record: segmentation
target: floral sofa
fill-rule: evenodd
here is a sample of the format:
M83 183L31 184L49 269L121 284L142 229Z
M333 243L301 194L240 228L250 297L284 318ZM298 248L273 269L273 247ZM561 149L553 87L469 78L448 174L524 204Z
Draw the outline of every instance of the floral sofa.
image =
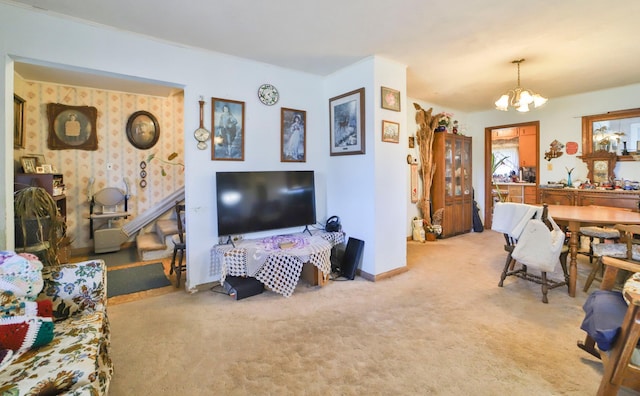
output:
M53 340L46 345L24 352L0 371L0 395L106 395L113 372L113 367L110 357L110 333L107 315L106 265L102 259L42 268L44 286L37 300L48 299L52 301L54 329Z

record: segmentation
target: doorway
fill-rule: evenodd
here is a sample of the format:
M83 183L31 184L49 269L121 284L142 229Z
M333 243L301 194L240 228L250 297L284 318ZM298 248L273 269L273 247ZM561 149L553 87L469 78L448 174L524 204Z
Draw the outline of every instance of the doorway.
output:
M540 159L539 126L539 120L530 122L489 127L485 128L485 174L484 181L485 189L484 212L484 220L485 228L491 228L494 197L492 193L494 182L494 176L492 166L492 161L494 149L499 142L507 142L504 146L508 150L515 150L518 159L510 162L502 168L500 172L508 172L506 176L512 176L510 171L514 171L517 178L535 184L536 190L536 202L538 201L537 186L539 185L540 169L539 165ZM519 171L526 168L525 174Z

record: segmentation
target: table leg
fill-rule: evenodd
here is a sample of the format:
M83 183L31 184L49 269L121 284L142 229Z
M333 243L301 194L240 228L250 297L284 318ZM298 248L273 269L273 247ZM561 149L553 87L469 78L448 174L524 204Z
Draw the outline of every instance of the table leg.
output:
M569 252L570 262L569 275L570 279L569 286L569 294L571 297L575 297L577 278L577 253L578 249L579 237L580 222L574 221L569 221L568 228L571 233L569 243Z

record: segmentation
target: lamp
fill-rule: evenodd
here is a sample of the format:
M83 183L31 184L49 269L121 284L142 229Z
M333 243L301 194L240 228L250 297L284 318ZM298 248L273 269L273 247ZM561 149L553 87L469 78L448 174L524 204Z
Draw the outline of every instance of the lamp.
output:
M533 92L533 91L521 88L520 83L520 64L526 60L524 59L520 59L518 60L513 60L512 63L517 64L518 74L517 87L508 91L508 92L502 95L495 103L497 110L508 111L509 106L513 107L520 112L529 112L529 105L533 103L534 107L536 108L546 103L548 99L540 95Z

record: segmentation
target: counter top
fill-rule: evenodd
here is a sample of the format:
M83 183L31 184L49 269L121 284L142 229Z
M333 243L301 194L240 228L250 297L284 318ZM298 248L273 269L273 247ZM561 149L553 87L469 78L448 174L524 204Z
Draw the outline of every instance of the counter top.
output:
M492 184L497 185L506 185L525 186L536 186L536 183L524 182L495 182Z
M640 194L640 190L626 190L618 189L614 190L600 189L585 189L570 187L563 187L565 188L557 187L547 187L544 185L540 185L540 188L545 190L570 191L582 192L595 193L605 193L612 194L610 193L619 194Z

